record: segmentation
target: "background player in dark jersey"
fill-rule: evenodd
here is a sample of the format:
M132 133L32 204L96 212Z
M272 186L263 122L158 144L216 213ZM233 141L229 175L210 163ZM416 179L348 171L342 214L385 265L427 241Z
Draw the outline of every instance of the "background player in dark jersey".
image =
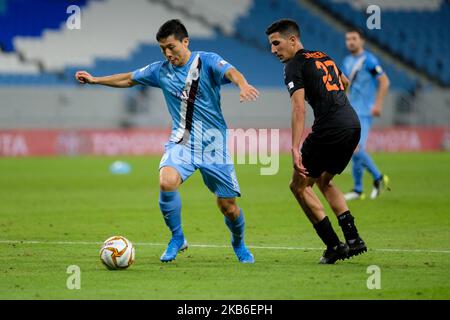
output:
M366 251L365 243L360 237L342 192L332 182L333 177L343 171L349 162L360 138L360 123L345 94L344 83L348 85L348 79L341 73L332 59L323 52L305 50L300 40L300 31L296 21L284 19L272 23L266 30L271 46L271 51L285 64L285 83L290 94L292 107L292 154L294 169L290 188L299 203L327 248L319 262L331 264ZM321 202L313 190L313 184L317 185L337 217L347 243L341 243L332 227ZM305 123L305 99L310 103L314 113L314 122L311 133L305 140L300 151L300 145Z

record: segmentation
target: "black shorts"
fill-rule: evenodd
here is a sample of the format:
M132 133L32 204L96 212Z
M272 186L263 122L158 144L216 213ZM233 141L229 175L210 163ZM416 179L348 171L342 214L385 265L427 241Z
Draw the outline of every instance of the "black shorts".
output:
M319 178L323 172L327 172L331 174L339 174L345 169L351 158L360 140L360 128L351 128L347 129L334 129L321 132L312 132L305 140L301 148L302 158L302 163L308 172L308 176L314 178Z

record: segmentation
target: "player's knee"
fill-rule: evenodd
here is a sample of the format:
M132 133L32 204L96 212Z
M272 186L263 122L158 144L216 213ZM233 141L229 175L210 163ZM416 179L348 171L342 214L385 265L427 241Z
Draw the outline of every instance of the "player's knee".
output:
M291 181L289 185L289 187L292 193L295 194L300 195L305 191L305 187L300 185L294 181Z
M239 212L237 204L233 201L219 201L218 204L221 211L224 215L233 220L235 219L233 218L237 218Z
M321 178L316 181L317 185L320 191L322 192L326 191L327 188L330 187L331 184L331 180L321 177Z
M221 212L225 215L227 216L231 216L234 215L235 211L236 211L237 205L233 204L221 204L220 207Z
M295 192L297 189L296 185L292 180L289 185L289 187L291 191L291 192L295 193Z
M361 157L361 155L362 155L367 152L365 146L363 145L359 145L355 151L354 150L354 155Z
M326 188L327 186L327 183L323 181L322 182L320 178L317 182L317 186L322 193Z
M173 191L177 189L179 185L179 179L177 176L169 175L164 175L160 176L160 189L163 191Z
M354 162L358 162L361 161L362 157L363 150L359 148L360 149L355 150L354 155L353 153L352 159Z

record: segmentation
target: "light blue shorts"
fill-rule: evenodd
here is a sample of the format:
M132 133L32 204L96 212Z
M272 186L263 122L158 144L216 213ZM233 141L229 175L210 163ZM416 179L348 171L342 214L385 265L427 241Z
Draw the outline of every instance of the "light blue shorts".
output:
M367 141L372 127L373 118L370 116L359 116L359 118L361 126L361 135L359 143L359 146L361 150L366 150Z
M230 161L216 163L204 161L195 161L190 148L181 144L169 143L165 145L165 152L160 162L159 169L166 166L175 168L180 175L183 182L187 180L198 168L202 175L205 184L211 192L213 192L217 197L224 198L231 198L240 197L240 190L234 166Z

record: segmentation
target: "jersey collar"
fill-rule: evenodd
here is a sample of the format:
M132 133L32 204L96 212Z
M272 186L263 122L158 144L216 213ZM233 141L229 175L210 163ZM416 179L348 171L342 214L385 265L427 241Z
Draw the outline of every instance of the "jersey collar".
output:
M172 69L175 70L182 70L188 68L194 59L196 55L196 52L191 51L191 54L189 59L185 65L181 66L173 66L173 65L169 63Z

